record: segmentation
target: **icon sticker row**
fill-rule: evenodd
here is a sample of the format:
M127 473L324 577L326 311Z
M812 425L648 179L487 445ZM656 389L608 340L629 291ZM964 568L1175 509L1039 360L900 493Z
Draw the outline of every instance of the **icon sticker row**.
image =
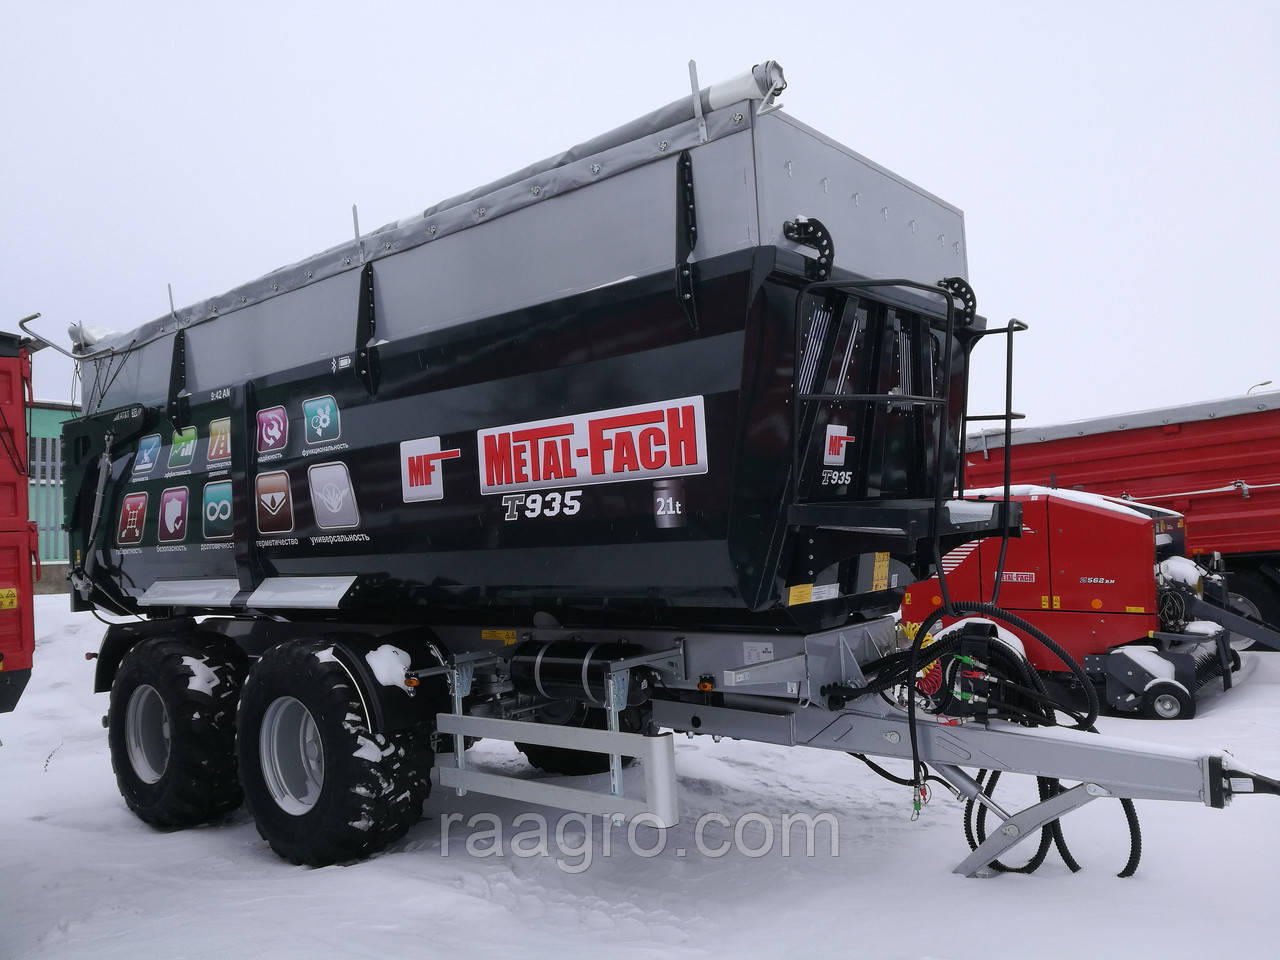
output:
M316 524L323 529L338 529L358 527L360 522L358 507L348 468L344 462L337 461L328 463L311 465L308 469L308 483ZM288 471L281 470L257 474L255 493L258 532L265 534L280 534L292 532L295 526L293 501Z
M304 437L307 444L312 445L333 442L341 437L341 418L339 406L331 394L304 400L303 405ZM289 418L287 410L282 404L257 411L257 432L256 451L261 454L282 450L287 446L289 431Z
M205 540L229 539L233 535L232 500L231 480L204 483L202 503L202 533ZM166 488L161 495L157 538L160 543L179 543L186 539L188 528L188 504L190 492L187 486ZM146 492L136 492L126 496L123 501L117 531L117 546L133 546L141 544L148 506L149 496Z
M167 463L167 470L188 468L194 460L198 439L197 430L194 425L173 431ZM220 418L210 422L208 426L208 442L206 450L206 460L211 465L231 459L231 441L230 418ZM138 451L131 472L136 476L150 473L158 461L162 444L161 434L150 434L139 439Z
M333 395L324 395L303 401L304 436L308 446L332 442L341 437L341 416L339 407ZM256 451L261 454L283 450L288 444L289 420L287 409L281 405L257 411ZM189 468L194 460L198 442L197 428L193 425L172 432L166 470ZM211 465L231 460L231 418L219 418L209 422L206 461ZM140 439L132 470L134 476L149 474L160 459L162 435L150 434Z
M359 511L348 468L343 461L311 465L308 469L308 483L316 524L323 529L355 528L360 524ZM295 526L292 494L287 471L279 470L258 474L255 485L256 517L259 532L265 534L291 533ZM208 540L230 539L234 532L231 480L204 483L201 521L203 539ZM160 498L157 539L160 544L180 543L187 539L190 487L176 486L164 489ZM117 546L136 546L142 542L149 500L148 492L136 492L124 496L117 531Z

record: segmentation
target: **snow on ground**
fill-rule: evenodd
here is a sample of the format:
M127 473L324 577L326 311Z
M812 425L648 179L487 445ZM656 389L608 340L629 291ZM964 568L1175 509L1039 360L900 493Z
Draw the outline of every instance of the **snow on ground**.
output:
M676 743L683 823L669 832L665 852L649 858L627 849L624 830L615 831L610 857L595 849L589 868L570 873L555 859L510 856L521 808L512 802L435 791L424 820L388 852L354 866L311 869L291 866L274 857L243 810L221 825L169 834L151 830L128 813L116 790L101 722L107 696L90 694L93 668L82 653L96 649L103 628L89 616L68 614L63 597L38 597L36 671L18 710L0 719L0 958L53 957L468 957L775 957L780 955L962 958L989 956L994 946L1013 957L1269 955L1274 947L1274 882L1280 875L1280 797L1241 798L1223 812L1189 804L1139 803L1145 844L1141 871L1129 881L1113 876L1128 855L1123 820L1115 802L1098 801L1063 821L1084 873L1072 876L1053 854L1037 875L975 880L949 873L966 852L958 805L942 794L911 824L908 791L879 780L851 758L827 752L697 738ZM1246 654L1242 682L1230 695L1202 700L1198 720L1162 723L1107 719L1103 729L1130 738L1231 747L1243 765L1280 774L1280 655ZM839 823L839 853L833 857L820 832L817 855L701 857L694 852L694 822L708 812L765 814L778 832L783 813L832 813ZM506 857L468 857L464 842L470 831L455 827L448 857L441 855L441 814L497 813L506 832ZM483 742L467 755L486 768L518 769L522 760L508 747ZM744 834L749 846L758 845L764 829L757 822ZM714 845L728 834L713 825L706 838ZM652 844L657 831L640 831L640 841ZM1014 784L1007 798L1030 793Z

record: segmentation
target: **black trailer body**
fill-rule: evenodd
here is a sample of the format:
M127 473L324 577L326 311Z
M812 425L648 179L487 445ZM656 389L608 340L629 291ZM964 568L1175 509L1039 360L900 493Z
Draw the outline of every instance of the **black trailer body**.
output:
M109 629L99 658L97 689L110 690L112 755L126 802L146 820L169 827L221 815L244 792L262 834L288 859L321 864L368 854L405 830L422 805L436 752L444 785L563 806L676 819L671 729L930 760L959 791L973 793L962 765L1087 776L1095 756L1099 779L1056 813L1096 796L1149 796L1221 804L1230 793L1220 759L1177 751L1110 750L1096 738L1031 737L984 715L932 733L867 691L889 670L918 665L888 613L931 562L962 541L1020 530L1017 507L952 499L971 348L987 333L967 284L963 218L958 210L772 108L783 77L772 61L516 174L130 332L78 344L87 414L64 429L75 605L147 618ZM512 739L542 768L562 773L610 770L609 795L469 769L464 748L470 736ZM622 796L622 757L642 759L648 799ZM1017 830L982 846L964 872L978 872L1016 838Z

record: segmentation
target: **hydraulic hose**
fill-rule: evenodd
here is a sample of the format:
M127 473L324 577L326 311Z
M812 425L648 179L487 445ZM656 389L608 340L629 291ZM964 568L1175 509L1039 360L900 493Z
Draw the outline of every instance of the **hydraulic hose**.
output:
M875 679L861 688L844 688L834 692L834 699L841 702L868 693L882 692L905 681L907 690L908 722L912 756L911 779L898 777L858 756L878 774L896 782L912 786L918 806L926 780L935 779L920 759L916 712L917 674L921 666L925 638L942 617L961 613L988 617L1019 629L1042 643L1078 679L1088 706L1083 716L1051 698L1038 671L1020 658L996 655L1004 668L1018 675L1013 679L1000 678L1003 685L1032 705L1024 706L1005 705L1006 709L1026 723L1056 725L1055 710L1067 714L1077 729L1096 733L1095 724L1101 705L1092 681L1080 664L1061 646L1031 623L992 604L959 601L939 607L920 624L905 659L900 651L866 665L866 673L875 673ZM1028 863L1015 868L994 860L991 867L999 872L1032 873L1042 864L1050 848L1055 848L1072 873L1081 869L1066 843L1059 819L1042 827L1040 844ZM1141 858L1141 833L1135 807L1129 798L1120 799L1130 834L1129 860L1117 876L1128 877L1135 873ZM974 850L986 839L986 806L980 806L974 821L975 798L970 798L965 805L964 827L967 841ZM933 662L955 652L959 639L945 637L930 646L925 662ZM1057 778L1036 777L1042 803L1063 791ZM990 796L999 781L1000 771L982 771L977 776L983 794Z

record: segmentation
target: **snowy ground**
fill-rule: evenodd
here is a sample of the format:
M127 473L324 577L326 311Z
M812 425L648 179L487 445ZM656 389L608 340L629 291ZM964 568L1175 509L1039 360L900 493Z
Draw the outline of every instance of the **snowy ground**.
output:
M68 614L62 597L37 597L37 671L17 711L0 719L0 957L344 957L457 956L663 958L740 956L987 957L995 948L1011 956L1272 955L1275 880L1280 876L1280 798L1242 798L1224 812L1186 804L1140 803L1145 849L1141 871L1129 881L1114 876L1128 854L1123 821L1115 802L1097 802L1064 821L1074 851L1087 870L1072 876L1053 855L1037 875L966 881L949 873L966 852L957 804L939 795L918 823L909 823L909 792L880 781L854 760L826 752L700 739L677 743L683 823L669 833L666 852L647 859L615 841L609 858L596 852L588 869L572 874L553 858L468 857L458 827L447 858L441 855L441 814L490 811L500 815L509 840L521 809L508 802L436 791L423 822L389 852L356 866L310 869L291 866L272 855L243 810L222 826L160 834L131 817L116 791L101 722L107 697L90 694L93 667L82 654L97 647L102 627L89 616ZM1106 719L1103 731L1159 741L1229 746L1242 763L1273 775L1280 771L1280 655L1247 654L1239 690L1201 702L1199 719L1185 724ZM756 810L778 825L782 813L833 813L839 824L839 854L820 841L817 855L706 858L693 854L693 822L714 810L732 819ZM482 743L468 755L483 767L513 767L521 761L509 748Z

